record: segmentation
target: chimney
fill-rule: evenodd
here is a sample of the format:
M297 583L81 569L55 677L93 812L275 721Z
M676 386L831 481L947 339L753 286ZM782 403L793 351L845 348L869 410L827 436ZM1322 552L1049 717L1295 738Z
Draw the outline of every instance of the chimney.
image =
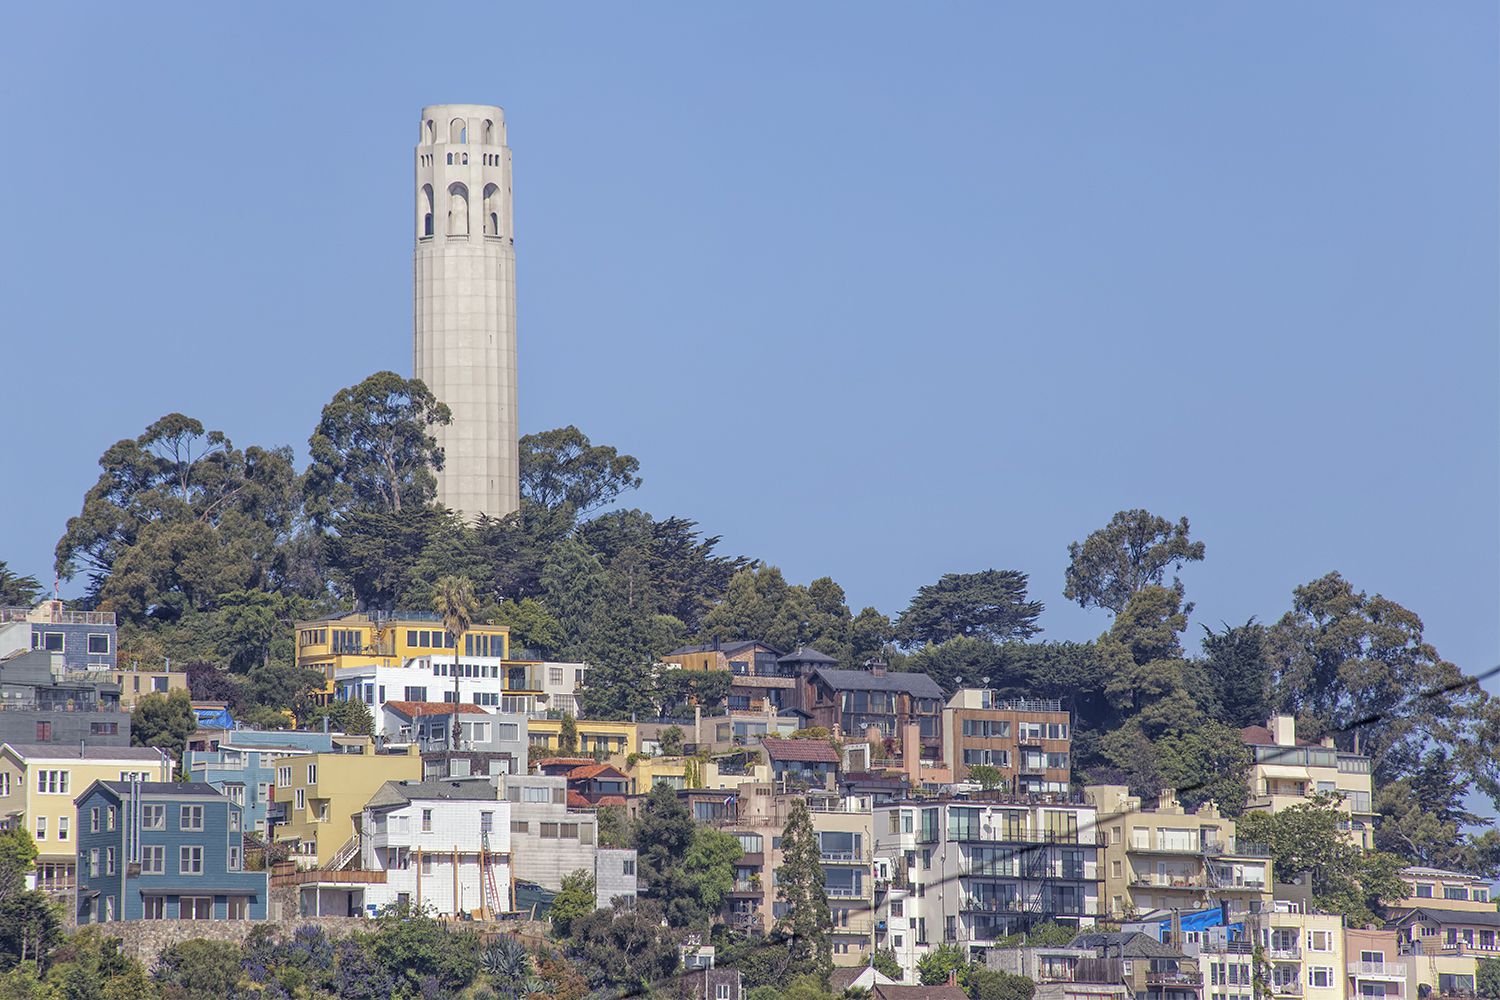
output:
M1292 747L1296 745L1296 727L1294 717L1289 715L1277 715L1272 718L1269 726L1274 743L1278 746Z
M946 985L951 986L949 987L957 986L956 973L956 969L954 969L949 971Z
M886 676L887 670L887 665L885 661L877 659L867 661L867 665L871 674L877 677L882 677Z

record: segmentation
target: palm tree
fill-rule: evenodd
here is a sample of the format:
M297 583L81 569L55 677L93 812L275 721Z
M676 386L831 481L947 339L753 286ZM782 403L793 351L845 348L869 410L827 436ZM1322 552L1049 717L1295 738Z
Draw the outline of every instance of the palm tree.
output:
M451 776L451 751L456 747L459 724L460 695L459 690L459 659L462 639L470 628L478 609L472 581L466 577L447 575L437 579L434 588L433 609L442 618L445 630L453 642L454 654L453 685L454 689L453 710L449 727L447 769Z

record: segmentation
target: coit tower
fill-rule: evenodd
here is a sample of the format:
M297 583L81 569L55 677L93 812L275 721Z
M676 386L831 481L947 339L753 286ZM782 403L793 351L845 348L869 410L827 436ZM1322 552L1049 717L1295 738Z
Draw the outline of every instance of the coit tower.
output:
M446 458L438 479L438 502L471 520L481 515L501 517L518 509L516 309L510 160L502 108L487 105L449 104L423 108L415 155L414 372L452 412L452 423L435 431Z

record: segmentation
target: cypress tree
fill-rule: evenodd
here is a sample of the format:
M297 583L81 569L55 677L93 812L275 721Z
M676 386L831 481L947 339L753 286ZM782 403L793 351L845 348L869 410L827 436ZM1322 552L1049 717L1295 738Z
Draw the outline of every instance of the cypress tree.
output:
M831 967L831 938L832 918L825 886L825 877L820 861L820 849L805 799L798 798L793 803L782 837L782 864L777 874L776 899L786 905L786 912L776 925L776 935L786 940L792 963L792 975L815 974L826 983Z

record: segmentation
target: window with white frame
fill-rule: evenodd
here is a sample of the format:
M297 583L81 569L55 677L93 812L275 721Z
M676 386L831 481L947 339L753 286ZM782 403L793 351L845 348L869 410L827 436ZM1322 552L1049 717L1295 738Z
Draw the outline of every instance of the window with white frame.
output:
M37 791L42 794L69 794L70 788L70 772L66 770L47 769L38 771Z
M1334 984L1333 971L1332 967L1312 966L1309 970L1309 985L1316 988L1332 988Z
M60 841L69 841L71 824L69 816L60 816L58 819L58 835L57 839Z
M283 787L290 786L292 782L292 766L281 766L277 768L277 784Z
M11 776L9 772L0 772L0 797L9 797L11 788Z
M297 810L304 810L306 807L306 798L305 789L297 788L294 794L294 808Z
M317 765L315 763L307 765L307 782L309 785L316 784L317 780Z
M35 825L35 839L41 841L46 839L47 829L47 817L42 815L37 815Z
M166 806L162 804L146 804L141 807L142 826L143 830L161 831L166 829ZM94 827L97 831L97 822Z
M141 874L146 875L160 875L165 874L165 847L161 845L144 845L141 849Z
M199 846L181 846L179 860L179 875L202 875L204 870L203 847Z
M204 807L200 805L182 805L180 809L179 830L196 832L204 830Z

